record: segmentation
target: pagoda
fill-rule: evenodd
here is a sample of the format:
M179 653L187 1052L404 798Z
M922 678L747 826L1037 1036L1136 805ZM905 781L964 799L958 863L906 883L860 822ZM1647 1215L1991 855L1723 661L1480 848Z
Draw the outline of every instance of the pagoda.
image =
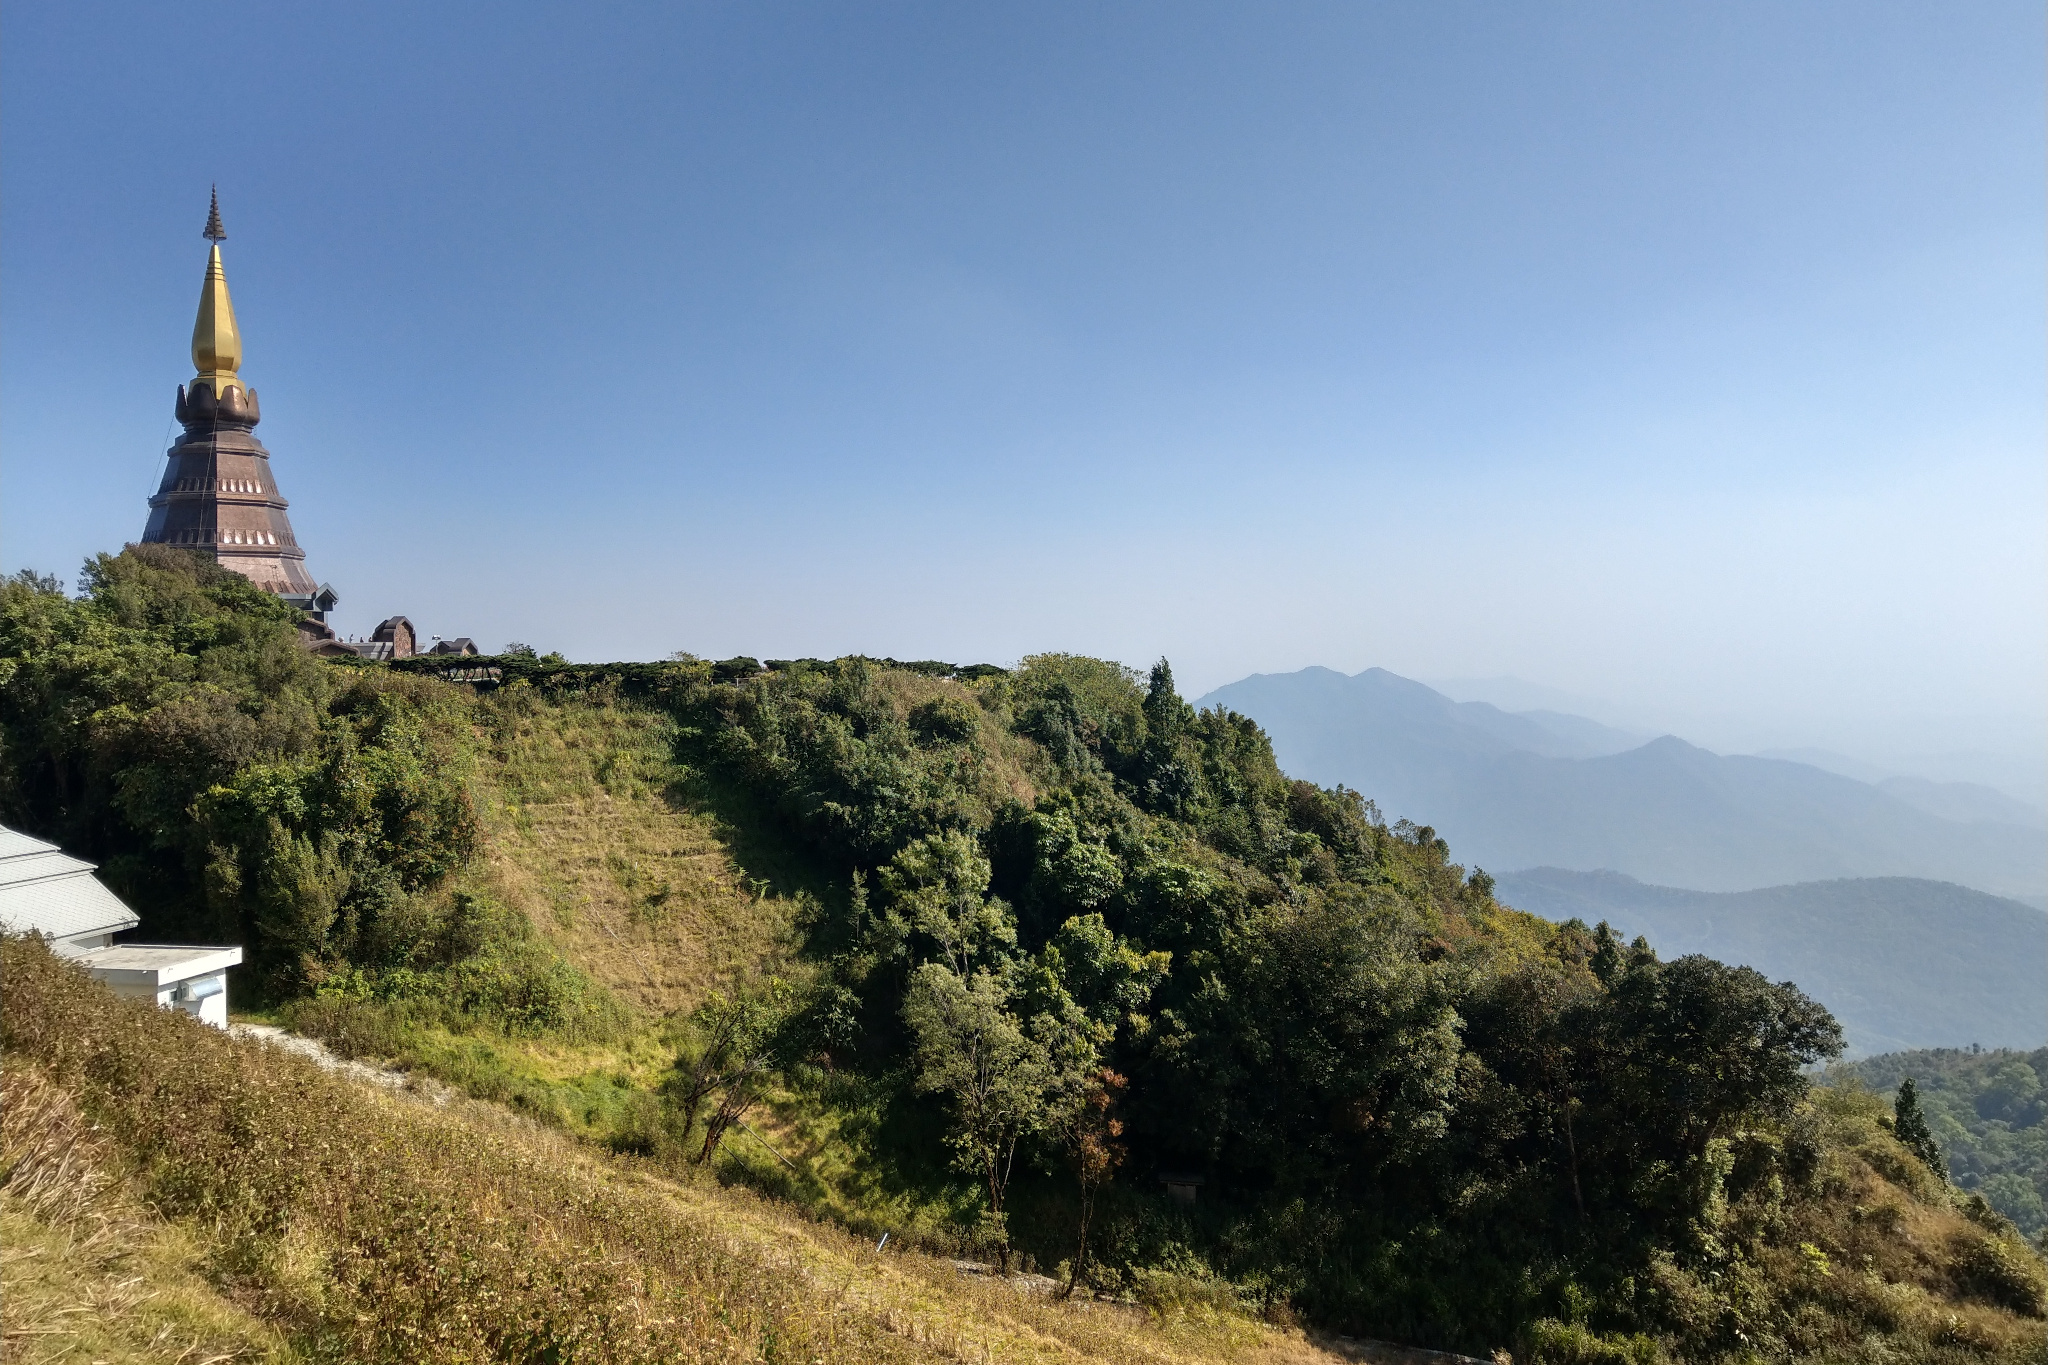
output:
M308 612L320 622L336 600L331 588L316 584L305 568L305 553L295 539L266 449L253 434L261 416L257 394L240 379L241 343L218 245L225 240L215 191L203 236L212 243L190 348L197 376L178 390L174 412L184 434L170 447L162 483L152 499L142 542L186 547L209 554L220 564Z

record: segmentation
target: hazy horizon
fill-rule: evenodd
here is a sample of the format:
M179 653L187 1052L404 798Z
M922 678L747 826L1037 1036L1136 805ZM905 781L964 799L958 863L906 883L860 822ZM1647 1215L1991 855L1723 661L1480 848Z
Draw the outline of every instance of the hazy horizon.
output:
M337 586L345 633L404 612L427 634L525 641L581 659L866 653L1003 662L1046 649L1173 664L1190 698L1252 673L1380 666L1418 680L1526 679L1724 752L1818 746L1876 765L1976 752L1983 780L2039 803L2048 784L2048 496L2041 9L2008 2L1952 10L1910 5L1589 5L1535 12L1430 5L847 10L815 6L428 11L369 5L332 13L114 5L8 10L0 52L0 436L3 563L76 579L80 559L138 537L161 467L203 265L206 188L220 183L227 267L276 473L313 575ZM190 71L232 72L203 113L175 94Z
M1424 678L1389 668L1385 671L1419 682L1456 702L1486 702L1510 713L1547 712L1582 717L1633 735L1641 744L1668 734L1715 753L1755 755L1805 763L1871 783L1895 775L1989 786L2048 813L2048 782L2034 750L1901 748L1898 735L1862 735L1837 725L1834 734L1841 747L1832 749L1811 739L1811 730L1828 728L1823 724L1796 730L1797 721L1778 719L1768 722L1796 736L1792 742L1772 740L1772 731L1750 720L1653 710L1555 688L1510 675L1481 678ZM1989 728L1948 717L1931 717L1917 738L1966 737ZM1256 670L1244 677L1291 674L1297 670ZM1190 699L1203 698L1220 688L1185 690ZM1368 670L1333 670L1349 677Z

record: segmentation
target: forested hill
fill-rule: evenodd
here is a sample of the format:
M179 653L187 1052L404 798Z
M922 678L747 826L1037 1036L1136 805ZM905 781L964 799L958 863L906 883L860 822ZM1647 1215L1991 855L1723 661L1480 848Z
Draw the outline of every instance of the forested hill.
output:
M480 691L413 671L304 657L285 608L195 555L149 546L93 562L80 600L25 575L0 590L0 811L102 864L155 934L244 941L250 966L238 990L355 1051L438 1046L451 1069L502 1039L618 1050L571 1124L618 1106L606 1142L654 1163L715 1163L767 1108L792 1136L822 1132L778 1188L865 1228L914 1207L917 1237L1055 1270L1078 1291L1308 1321L1395 1340L1545 1361L2024 1358L2042 1349L2048 1270L2003 1219L1957 1197L1888 1130L1870 1096L1811 1087L1808 1067L1840 1052L1838 1024L1795 985L1512 910L1427 827L1387 823L1355 792L1287 778L1251 719L1184 703L1164 662L1144 676L1101 660L1042 654L1013 671L844 659L587 667L498 659L500 686ZM749 893L718 892L726 926L770 903L789 908L785 934L729 958L715 988L655 1019L660 981L631 997L575 948L586 906L560 881L513 900L511 842L545 828L548 763L591 776L590 806L667 804L713 831ZM688 868L654 879L622 847L602 857L650 954L680 951ZM640 747L545 753L534 738L630 732Z
M1795 979L1842 1022L1851 1055L1940 1046L2036 1047L2048 1040L2048 915L2033 907L1947 883L1905 878L1846 879L1729 893L1698 892L1645 884L1618 873L1541 868L1501 875L1500 896L1511 904L1556 919L1606 920L1631 937L1642 934L1667 954L1697 952L1758 969L1775 980Z

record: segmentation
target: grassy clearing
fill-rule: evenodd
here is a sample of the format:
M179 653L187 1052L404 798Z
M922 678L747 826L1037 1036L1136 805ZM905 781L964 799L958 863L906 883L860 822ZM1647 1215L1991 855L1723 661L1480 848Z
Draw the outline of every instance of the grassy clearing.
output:
M515 690L480 702L488 753L475 794L486 832L484 880L507 903L519 907L567 959L648 1016L689 1009L718 984L754 974L788 953L796 898L772 891L770 879L743 871L733 856L716 817L686 793L688 777L673 760L673 722L655 712L595 698L544 704Z
M103 1173L91 1197L126 1200L147 1221L110 1233L166 1319L151 1318L137 1306L44 1336L94 1359L91 1332L129 1312L135 1331L206 1327L215 1346L248 1358L449 1361L516 1359L845 1361L1334 1360L1298 1333L1200 1309L1161 1316L1030 1299L1008 1286L962 1278L943 1260L886 1251L770 1200L597 1155L586 1145L492 1107L459 1102L439 1108L339 1080L280 1050L227 1037L179 1015L115 998L34 944L0 943L9 988L1 1017L9 1076L33 1075L103 1132L86 1166ZM9 1330L48 1327L64 1306L10 1292ZM6 1182L10 1218L35 1197L34 1169L10 1153ZM75 1307L101 1283L73 1275ZM125 1358L151 1359L146 1341Z
M482 896L531 928L535 946L563 961L592 986L586 1012L600 1019L596 1029L512 1029L487 1016L451 1019L427 1002L343 999L332 993L285 1009L275 1021L319 1037L344 1056L370 1058L434 1076L476 1099L499 1103L593 1141L642 1145L658 1110L652 1091L677 1054L676 1020L713 989L754 977L789 959L794 918L806 893L774 875L772 850L752 850L769 874L742 868L732 849L733 833L672 757L673 723L660 714L600 697L544 702L513 688L476 702L479 758L472 788L483 831L482 856L445 894Z

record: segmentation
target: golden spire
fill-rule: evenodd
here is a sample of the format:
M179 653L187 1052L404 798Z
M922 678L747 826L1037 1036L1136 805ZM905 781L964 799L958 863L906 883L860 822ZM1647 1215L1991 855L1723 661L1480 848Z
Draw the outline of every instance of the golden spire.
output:
M218 245L226 236L218 213L217 188L213 196L204 236L213 243L192 339L192 355L199 382L208 382L218 397L229 384L241 385L237 373L242 356L240 340Z

